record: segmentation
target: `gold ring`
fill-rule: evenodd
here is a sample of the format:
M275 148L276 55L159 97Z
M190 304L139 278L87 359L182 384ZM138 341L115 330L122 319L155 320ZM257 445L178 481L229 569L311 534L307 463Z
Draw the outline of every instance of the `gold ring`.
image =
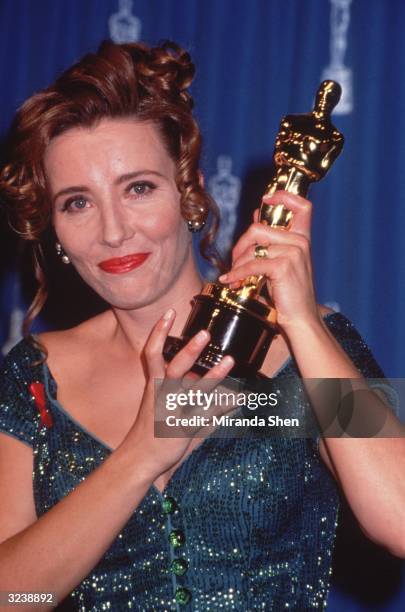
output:
M257 259L264 258L268 258L268 251L267 247L259 245L258 244L255 248L254 253L254 257Z

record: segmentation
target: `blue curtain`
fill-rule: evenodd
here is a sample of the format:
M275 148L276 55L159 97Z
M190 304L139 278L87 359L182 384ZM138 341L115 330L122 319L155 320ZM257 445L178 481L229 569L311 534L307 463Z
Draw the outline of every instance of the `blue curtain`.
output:
M346 97L334 121L346 139L345 149L326 179L310 191L314 206L313 254L319 302L331 304L352 319L389 377L404 377L405 349L405 320L402 315L405 293L405 240L401 240L405 225L405 174L401 167L405 157L403 108L405 104L405 2L398 0L162 0L0 0L0 83L1 101L0 132L4 134L17 107L35 91L47 85L58 73L85 53L96 48L101 39L160 41L169 38L190 50L197 66L197 77L193 88L197 114L204 136L203 168L208 186L221 205L225 224L219 241L225 250L248 223L268 179L274 140L282 115L309 111L312 106L314 94L324 75L339 74L343 80ZM345 578L340 566L330 600L330 610L405 610L405 594L401 584L402 564L363 541L351 532L350 564L347 551L341 557L351 575ZM24 255L8 231L3 218L0 251L0 344L7 349L17 338L22 315L34 287L26 279ZM50 327L61 323L57 312L49 307L37 326ZM77 310L77 299L64 323L85 316L87 309ZM58 269L59 289L66 294L68 283Z

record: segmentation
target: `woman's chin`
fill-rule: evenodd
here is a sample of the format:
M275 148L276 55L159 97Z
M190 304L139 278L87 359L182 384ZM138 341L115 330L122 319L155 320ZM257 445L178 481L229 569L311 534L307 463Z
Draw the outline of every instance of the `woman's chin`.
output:
M106 290L104 287L102 291L95 289L101 298L107 302L112 308L123 310L136 310L150 305L159 300L162 295L164 295L165 291L159 291L158 287L133 286L129 288L122 288L119 290Z
M135 310L149 305L155 301L154 296L150 295L136 295L132 294L132 296L112 295L108 295L101 296L112 308L122 310Z

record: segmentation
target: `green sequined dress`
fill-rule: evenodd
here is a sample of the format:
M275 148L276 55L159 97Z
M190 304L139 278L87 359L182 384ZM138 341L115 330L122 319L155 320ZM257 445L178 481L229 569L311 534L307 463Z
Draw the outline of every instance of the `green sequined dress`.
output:
M339 499L336 485L321 461L315 444L312 440L247 436L240 438L206 438L179 466L162 494L152 485L125 526L95 567L68 597L69 609L86 612L105 610L119 611L134 610L143 612L185 610L204 612L225 610L241 612L320 609L326 606ZM41 355L24 339L9 354L5 360L0 381L0 429L34 449L33 481L36 510L40 517L85 479L112 451L70 416L58 402L56 383L46 365L30 365ZM333 313L325 318L326 324L365 376L379 378L382 373L368 349L350 322L342 314ZM296 365L291 358L274 377L273 383L288 381L297 402L304 402ZM32 382L43 383L46 394L47 408L52 418L52 427L41 426L40 414L29 388Z

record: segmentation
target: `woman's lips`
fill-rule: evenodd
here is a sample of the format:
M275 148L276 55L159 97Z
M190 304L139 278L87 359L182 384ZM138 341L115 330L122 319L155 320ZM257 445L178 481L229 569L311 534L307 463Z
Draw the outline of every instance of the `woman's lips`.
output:
M131 254L123 257L106 260L99 263L98 265L103 271L114 274L120 274L128 272L140 266L147 258L151 254L148 252L142 253Z

